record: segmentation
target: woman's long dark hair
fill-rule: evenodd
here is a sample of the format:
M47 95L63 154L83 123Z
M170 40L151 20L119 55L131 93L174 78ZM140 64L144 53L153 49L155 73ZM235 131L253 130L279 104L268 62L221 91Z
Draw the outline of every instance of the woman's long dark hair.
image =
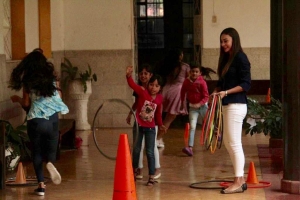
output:
M224 76L227 72L236 54L241 51L242 53L243 51L243 50L241 46L239 34L238 33L234 28L230 27L223 30L220 35L220 55L218 65L218 69L217 71L220 78ZM232 52L231 57L229 53L225 53L221 45L221 36L224 34L229 35L232 39L232 45L231 50ZM224 68L221 66L225 66Z
M46 97L48 96L52 96L57 88L52 83L58 79L54 71L54 67L52 63L48 62L46 57L43 54L41 49L36 49L30 53L14 68L9 81L9 88L18 91L22 88L24 88L26 92L33 92L37 95Z

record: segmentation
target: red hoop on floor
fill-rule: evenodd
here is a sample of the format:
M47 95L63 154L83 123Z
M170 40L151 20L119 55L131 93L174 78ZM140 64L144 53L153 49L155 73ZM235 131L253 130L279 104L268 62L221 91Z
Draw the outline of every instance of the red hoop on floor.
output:
M256 184L248 183L247 182L247 187L250 188L263 188L270 187L271 185L271 183L266 181L258 181L260 182ZM230 183L233 183L231 182L222 182L221 181L220 186L227 187L228 187Z

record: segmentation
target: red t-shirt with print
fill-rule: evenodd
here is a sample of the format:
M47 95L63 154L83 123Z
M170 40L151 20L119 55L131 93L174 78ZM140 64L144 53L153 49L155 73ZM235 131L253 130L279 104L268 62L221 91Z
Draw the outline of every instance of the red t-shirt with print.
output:
M129 86L138 94L137 103L136 116L138 124L143 127L154 128L155 126L156 125L161 126L162 124L162 104L163 98L161 94L157 94L155 98L153 99L147 90L138 85L133 81L132 77L127 77L127 81Z

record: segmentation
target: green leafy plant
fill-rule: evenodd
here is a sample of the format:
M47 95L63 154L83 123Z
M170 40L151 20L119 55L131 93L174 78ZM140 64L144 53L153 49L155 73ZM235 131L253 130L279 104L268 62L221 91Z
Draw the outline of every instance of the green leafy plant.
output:
M87 81L97 81L97 76L94 72L92 75L92 71L90 66L88 63L88 69L83 72L78 72L78 67L73 65L68 58L64 58L64 62L61 63L61 69L64 76L62 83L63 88L66 88L67 85L70 81L75 80L80 80L81 84L82 83L84 91L84 94L87 90Z
M255 100L248 98L248 110L246 119L247 118L251 118L255 119L255 125L252 125L248 123L244 123L245 125L246 130L246 134L250 133L252 135L256 133L260 133L263 132L265 136L266 135L270 135L271 138L283 139L282 126L282 106L281 102L271 97L271 104L265 107L260 104Z
M4 120L0 120L0 124L4 123L5 129L5 146L6 150L10 155L6 157L7 163L7 169L11 171L15 169L13 168L17 165L18 161L15 161L15 165L11 165L11 161L16 159L19 158L21 160L26 160L31 159L31 152L29 148L28 147L30 143L30 141L29 137L27 133L27 128L25 122L15 128L12 125L9 121Z

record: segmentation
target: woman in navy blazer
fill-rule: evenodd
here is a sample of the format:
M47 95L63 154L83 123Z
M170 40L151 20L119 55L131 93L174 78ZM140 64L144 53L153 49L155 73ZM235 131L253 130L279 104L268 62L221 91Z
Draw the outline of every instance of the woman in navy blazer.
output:
M223 129L223 134L224 144L230 156L234 169L235 177L233 183L228 188L221 190L221 194L229 194L243 192L248 189L243 176L244 172L245 158L242 145L242 128L243 120L247 113L247 101L246 92L251 88L251 81L250 64L246 55L243 51L240 42L239 34L235 29L230 27L223 30L220 35L220 53L218 67L218 72L219 80L215 89L212 95L219 95L222 99L223 121L224 124Z

